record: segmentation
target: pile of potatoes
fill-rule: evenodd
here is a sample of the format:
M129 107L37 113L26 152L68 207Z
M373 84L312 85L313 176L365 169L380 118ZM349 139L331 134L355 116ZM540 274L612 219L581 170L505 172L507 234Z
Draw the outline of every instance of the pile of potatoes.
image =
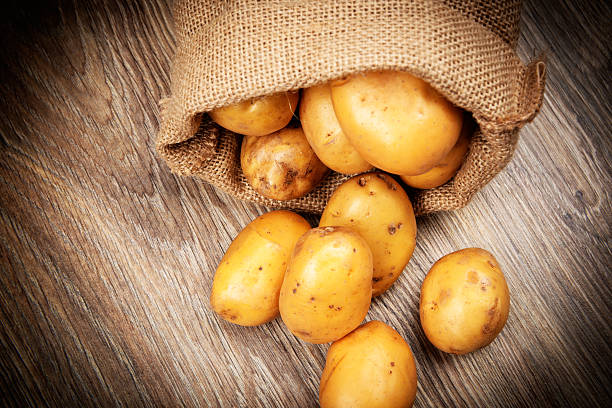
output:
M248 100L208 112L211 119L224 128L243 135L240 158L242 172L253 189L265 197L278 200L289 200L301 197L313 190L331 169L337 172L350 175L362 173L376 168L399 176L409 187L428 189L440 186L452 178L461 165L468 148L471 130L470 121L464 119L464 114L424 81L405 72L395 71L380 71L354 75L302 90L301 102L299 92L285 92ZM292 118L296 118L299 112L299 125L293 126Z
M279 314L288 330L303 341L316 344L331 343L320 382L319 401L322 407L407 407L413 404L417 390L416 364L410 347L396 330L377 320L363 324L373 297L385 293L399 277L408 264L416 245L416 222L410 198L395 178L379 169L401 176L404 183L417 188L432 188L450 180L459 167L468 148L470 129L463 124L463 114L420 79L403 72L376 72L354 76L304 90L299 111L302 128L288 126L298 102L298 93L279 94L211 111L210 115L219 125L244 135L241 154L242 171L255 190L267 197L283 200L295 198L310 192L330 168L346 174L359 173L340 185L330 198L315 229L299 214L284 210L272 211L255 219L234 239L216 270L210 298L212 309L226 321L245 326L255 326L274 320ZM425 334L434 346L447 353L464 354L486 346L499 334L507 320L510 300L507 284L496 259L484 249L468 248L444 256L432 266L421 287L420 320Z

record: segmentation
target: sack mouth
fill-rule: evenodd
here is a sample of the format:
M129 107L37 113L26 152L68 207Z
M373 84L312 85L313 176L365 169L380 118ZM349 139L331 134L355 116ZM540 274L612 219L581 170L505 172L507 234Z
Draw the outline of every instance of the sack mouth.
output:
M471 111L460 105L455 105L471 114L484 135L512 131L520 128L532 120L538 113L542 103L546 72L546 56L542 54L526 66L519 79L520 83L517 87L517 103L516 111L513 115L496 118L492 118L477 112ZM325 81L316 83L312 86L331 81L343 80L353 75L365 74L367 72L392 70L383 65L369 70L345 74ZM192 128L190 134L195 135L203 116L210 112L202 110L187 118ZM211 141L205 138L207 146L203 153L206 157L213 153ZM239 100L240 103L245 100L263 97L270 94L256 94ZM427 81L413 70L406 69L401 71L407 72ZM172 143L158 145L158 150L172 147ZM303 88L275 91L275 93L297 91ZM166 98L159 103L162 107L169 102ZM448 99L447 95L435 88L439 92ZM179 142L183 143L187 140Z
M236 137L208 124L205 112L252 98L309 87L360 72L387 70L405 71L424 80L456 106L472 114L478 125L466 162L455 178L441 187L415 193L415 211L422 214L461 207L509 161L518 137L518 129L534 118L542 102L545 78L545 60L542 56L525 66L515 52L511 33L517 31L520 1L488 5L474 2L424 0L417 2L405 0L349 0L301 2L294 1L264 2L249 0L228 3L211 0L201 0L196 2L178 1L175 10L177 33L177 51L173 61L170 97L160 102L161 122L156 148L173 171L179 174L198 176L240 198L275 207L280 205L259 199L236 173ZM327 185L327 193L313 192L298 202L281 202L282 207L320 213L321 202L325 202L331 187ZM484 9L485 14L499 11L499 16L481 15ZM504 36L504 24L508 24L508 36ZM223 164L218 156L223 151Z

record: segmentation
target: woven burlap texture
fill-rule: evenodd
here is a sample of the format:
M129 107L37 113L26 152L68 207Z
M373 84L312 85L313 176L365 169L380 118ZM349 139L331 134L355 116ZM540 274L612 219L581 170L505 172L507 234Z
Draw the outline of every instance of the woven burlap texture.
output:
M308 87L350 74L374 70L403 70L424 79L453 103L471 113L478 125L462 168L452 180L439 188L410 192L417 215L461 208L508 163L515 149L520 127L532 119L541 106L545 76L545 62L538 59L525 66L515 53L521 6L521 1L404 0L270 1L247 0L239 1L177 1L174 5L177 48L172 67L170 96L160 101L161 123L156 148L174 173L199 177L238 198L276 207L321 213L331 193L348 177L333 172L312 192L302 198L281 202L262 197L249 186L241 172L239 159L240 137L213 124L205 113L213 109L262 95Z

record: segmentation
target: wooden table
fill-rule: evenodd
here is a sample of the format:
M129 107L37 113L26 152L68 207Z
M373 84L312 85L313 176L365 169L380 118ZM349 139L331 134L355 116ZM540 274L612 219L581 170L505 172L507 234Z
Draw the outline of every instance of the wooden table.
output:
M109 0L34 7L26 2L3 12L0 81L0 406L259 406L302 407L317 406L318 384L328 347L305 344L287 332L280 319L253 329L228 324L211 312L208 300L214 269L231 241L245 224L268 209L236 200L198 180L173 176L154 151L159 112L157 101L169 92L169 67L175 43L168 3L161 1L116 2ZM610 70L612 10L603 4L529 1L525 6L519 52L526 61L541 49L549 52L548 88L540 116L522 131L519 147L511 164L462 211L418 219L418 246L407 270L390 291L374 301L367 319L381 319L397 329L411 345L418 363L419 387L416 406L611 406L611 205L612 159ZM511 315L501 335L489 347L465 356L447 355L430 346L418 322L419 286L432 263L445 254L470 245L494 252L506 275L512 297Z

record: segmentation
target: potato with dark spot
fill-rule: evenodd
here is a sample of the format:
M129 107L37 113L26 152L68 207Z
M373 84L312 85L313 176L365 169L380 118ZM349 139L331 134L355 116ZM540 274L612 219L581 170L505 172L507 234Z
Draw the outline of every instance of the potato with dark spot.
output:
M416 175L428 171L443 159L455 144L459 136L462 124L462 112L424 81L405 72L397 71L373 71L353 75L347 78L330 83L332 100L336 116L344 133L352 145L366 161L381 169L391 173L402 175Z
M310 229L309 223L299 215L288 211L280 210L267 213L255 219L242 230L234 240L223 257L215 273L210 300L213 310L226 320L239 325L252 326L263 324L275 318L278 314L278 305L279 293L288 261L298 238Z
M468 121L464 121L464 126L458 141L455 145L442 161L438 163L431 169L425 173L413 176L402 175L401 178L406 184L414 188L423 189L431 189L442 185L454 177L457 172L460 168L468 151L472 127Z
M330 198L325 208L318 226L346 226L354 229L364 238L372 250L373 258L373 296L377 296L389 288L397 279L410 260L416 244L416 221L410 200L400 185L389 175L381 173L367 173L350 179L337 188Z
M372 257L370 249L362 237L353 230L343 227L313 228L300 238L290 259L280 292L279 307L283 321L291 332L304 341L317 344L330 342L338 339L355 329L365 318L371 302Z
M493 255L483 249L468 248L454 252L443 257L433 265L422 284L420 300L420 314L421 324L426 335L432 344L439 349L448 353L463 354L474 351L491 343L504 327L509 313L510 300L507 284L499 265Z
M410 347L406 342L394 329L379 321L370 321L331 345L328 351L324 370L321 378L319 390L319 401L322 408L336 408L350 407L377 408L412 407L417 391L417 377L415 361Z
M292 92L283 92L265 96L250 99L234 104L219 108L209 112L209 115L214 122L227 129L243 135L254 136L262 136L272 133L285 127L291 120L298 104L299 96L299 91Z
M335 115L331 99L330 89L328 83L304 89L300 106L300 118L305 135L313 149L322 162L331 169L344 174L355 174L364 172L371 169L372 165L365 161L350 143L342 131Z
M241 165L243 173L248 182L254 190L265 197L278 200L288 200L301 197L310 192L323 178L329 170L318 158L310 146L301 128L286 128L272 134L258 137L245 136L242 143L241 152Z

